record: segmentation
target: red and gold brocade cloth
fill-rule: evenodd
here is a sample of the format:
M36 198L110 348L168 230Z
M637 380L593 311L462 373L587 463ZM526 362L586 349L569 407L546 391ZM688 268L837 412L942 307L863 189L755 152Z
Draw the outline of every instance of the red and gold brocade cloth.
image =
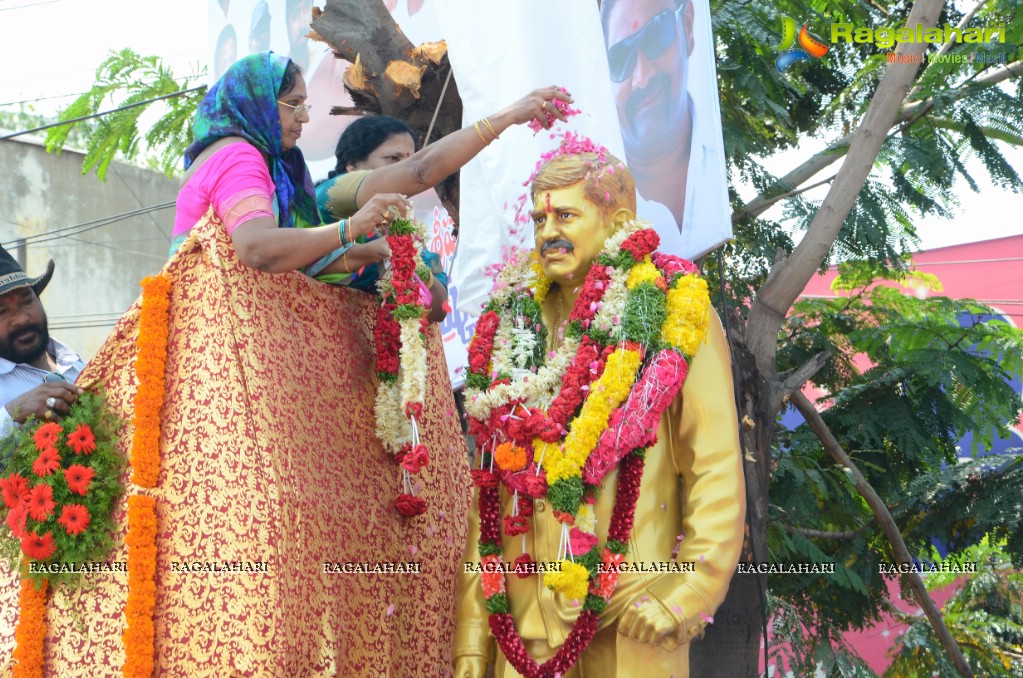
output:
M467 460L436 325L430 329L427 404L420 430L432 460L418 477L429 512L414 518L401 518L391 504L400 488L398 468L374 436L374 328L376 297L323 284L298 273L266 274L241 265L220 223L210 219L198 226L163 270L173 279L165 402L162 414L162 470L157 491L159 520L156 619L156 663L159 676L441 676L449 674L456 579L465 542L470 495ZM123 632L127 575L96 574L79 593L57 586L49 604L46 658L51 675L106 676L118 673L124 659ZM117 414L130 421L139 304L127 312L77 383L89 388L103 385ZM325 574L325 562L420 562L420 574ZM13 646L12 606L16 611L17 587L4 587L1 650L8 659ZM266 563L267 572L184 572L181 564ZM126 561L123 526L110 561ZM120 439L126 456L131 439L130 427ZM126 525L123 500L118 525Z

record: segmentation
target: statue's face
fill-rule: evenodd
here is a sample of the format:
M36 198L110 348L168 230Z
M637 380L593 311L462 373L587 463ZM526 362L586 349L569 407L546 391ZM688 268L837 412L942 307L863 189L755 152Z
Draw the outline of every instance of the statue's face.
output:
M583 191L583 182L579 182L568 187L542 192L536 195L532 215L534 226L535 248L545 275L563 287L575 287L582 284L593 262L603 247L605 241L617 228L617 222L586 197Z

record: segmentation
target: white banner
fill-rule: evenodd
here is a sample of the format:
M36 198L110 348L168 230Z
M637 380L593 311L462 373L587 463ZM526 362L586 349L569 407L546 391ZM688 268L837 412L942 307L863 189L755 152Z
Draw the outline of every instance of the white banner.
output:
M731 237L731 230L708 4L705 0L660 0L604 0L602 13L598 13L592 0L525 0L503 3L480 3L469 0L434 0L464 104L463 124L469 124L536 87L557 83L569 89L583 114L570 119L567 127L593 139L624 160L635 176L640 194L638 215L653 222L661 236L662 250L694 259ZM490 285L483 271L502 258L502 248L515 244L530 244L532 234L515 229L513 211L541 154L559 143L546 132L534 136L526 127L510 130L461 172L461 230L453 273L460 309L477 314Z

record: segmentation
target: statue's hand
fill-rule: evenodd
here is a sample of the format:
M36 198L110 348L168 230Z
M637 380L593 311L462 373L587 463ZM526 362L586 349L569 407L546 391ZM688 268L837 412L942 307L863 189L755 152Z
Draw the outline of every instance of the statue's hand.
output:
M618 633L643 643L660 647L667 652L671 652L678 648L679 623L658 602L647 595L642 595L629 604L621 616L618 623Z
M482 678L486 675L487 661L484 657L476 656L462 656L457 658L454 669L454 678Z

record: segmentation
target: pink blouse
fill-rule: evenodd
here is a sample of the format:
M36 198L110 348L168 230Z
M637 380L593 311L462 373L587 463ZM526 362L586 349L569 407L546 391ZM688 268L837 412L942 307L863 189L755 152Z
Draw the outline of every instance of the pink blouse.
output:
M213 153L185 183L179 192L176 203L176 212L172 240L176 240L192 229L212 206L216 215L223 221L229 234L241 224L258 217L267 216L274 218L275 187L263 157L257 149L244 141L226 145Z

